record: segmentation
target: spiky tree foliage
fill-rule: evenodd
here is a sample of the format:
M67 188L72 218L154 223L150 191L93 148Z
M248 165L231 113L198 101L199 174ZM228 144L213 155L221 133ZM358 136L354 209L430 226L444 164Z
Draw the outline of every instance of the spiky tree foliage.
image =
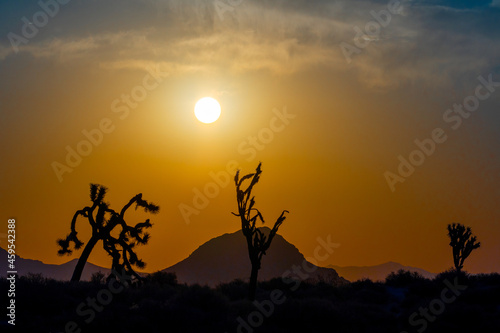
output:
M460 273L463 267L464 262L466 258L470 255L473 250L480 247L480 242L476 243L477 239L476 236L473 236L470 227L466 227L461 224L457 224L453 223L453 224L447 226L448 231L448 235L450 239L450 245L452 249L454 264L457 272Z
M261 267L261 261L263 256L269 248L273 239L279 228L286 218L285 213L289 212L284 210L275 223L267 237L256 225L258 221L265 223L263 216L255 206L255 197L251 195L252 188L258 183L262 172L261 167L262 163L259 163L255 173L249 174L239 178L239 169L234 178L236 189L238 208L238 213L232 213L236 216L240 217L242 230L243 234L246 238L250 261L252 266L249 287L249 299L254 300L256 291L258 272ZM243 190L242 185L245 180L249 180L250 184Z
M132 267L144 268L145 264L137 255L134 251L135 246L147 244L151 234L143 230L153 227L148 218L146 220L133 226L128 225L125 220L125 213L131 206L135 204L135 210L139 207L143 208L145 212L155 214L159 212L159 207L142 199L142 194L138 194L134 197L118 212L110 208L108 203L104 202L104 198L108 189L102 185L90 184L90 198L93 205L82 208L75 213L71 222L71 231L65 239L58 239L57 242L60 248L58 252L59 255L71 255L74 250L78 250L83 247L84 243L78 239L77 234L76 225L79 215L87 219L92 229L92 234L83 251L79 259L72 276L71 281L79 281L84 267L91 252L100 239L102 240L104 249L112 258L112 264L111 268L116 271L141 280L141 277L136 273Z

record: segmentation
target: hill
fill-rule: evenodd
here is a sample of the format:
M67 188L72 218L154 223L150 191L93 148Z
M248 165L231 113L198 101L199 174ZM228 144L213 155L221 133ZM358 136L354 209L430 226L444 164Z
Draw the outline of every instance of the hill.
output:
M203 244L186 259L163 270L167 272L175 272L179 281L183 283L214 286L221 283L226 283L237 279L248 280L251 268L246 242L241 230L233 233L228 233L210 240ZM307 261L295 246L284 239L281 235L277 234L274 239L269 250L262 260L262 266L259 272L259 280L268 280L282 277L284 273L297 269L301 271L300 275L295 274L291 276L306 280L325 280L339 285L346 282L334 269L315 266ZM262 228L264 233L269 233L270 229L266 227ZM312 272L308 273L303 269L303 265Z
M39 260L25 259L16 255L15 265L19 276L27 275L29 273L41 273L44 277L51 278L58 280L70 280L74 269L77 263L78 259L74 259L66 263L60 265L52 264L46 264ZM93 274L99 271L107 275L110 271L109 269L98 266L91 263L87 262L83 271L81 279L84 280L89 280ZM6 276L7 268L7 258L8 252L4 249L0 247L0 276Z

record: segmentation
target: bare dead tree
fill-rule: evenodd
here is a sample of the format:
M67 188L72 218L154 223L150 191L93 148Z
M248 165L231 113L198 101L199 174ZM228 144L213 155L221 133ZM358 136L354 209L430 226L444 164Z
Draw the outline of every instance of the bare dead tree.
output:
M263 216L255 206L255 197L251 195L251 191L258 182L262 172L261 167L262 163L259 163L255 173L249 174L239 178L239 169L234 178L236 189L238 208L238 213L232 213L236 216L240 217L243 234L246 238L250 261L252 266L249 287L249 299L254 301L256 292L258 272L261 267L261 261L263 256L269 248L273 239L279 228L286 218L285 213L289 213L285 209L278 218L270 232L267 236L256 226L258 220L265 224ZM251 181L246 189L242 189L242 185L245 180Z

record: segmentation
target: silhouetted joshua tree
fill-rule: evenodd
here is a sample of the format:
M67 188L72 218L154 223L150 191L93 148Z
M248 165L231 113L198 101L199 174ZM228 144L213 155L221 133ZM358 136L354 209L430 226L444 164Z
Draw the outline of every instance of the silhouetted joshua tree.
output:
M447 226L448 231L448 235L450 239L450 246L452 247L454 264L456 269L457 273L461 272L465 260L471 253L475 249L480 248L480 242L475 243L477 239L476 236L472 236L471 228L460 224L452 224Z
M254 301L256 291L258 272L261 267L261 261L262 257L270 247L272 241L280 226L286 218L285 213L289 213L285 209L278 218L268 236L265 235L256 225L257 219L265 223L262 215L258 209L254 207L256 198L251 196L251 192L254 186L258 183L261 173L261 163L259 163L255 173L249 174L239 178L239 169L234 178L235 182L238 206L238 213L232 213L241 218L242 231L246 239L247 243L250 261L252 266L249 287L249 299ZM245 189L241 189L242 183L246 180L250 180L249 186Z
M144 268L146 263L139 259L134 251L134 246L147 244L151 235L143 230L152 227L149 219L134 226L130 226L125 222L124 215L128 208L135 204L135 209L142 207L144 211L154 214L158 213L159 207L142 199L142 194L138 194L134 197L123 207L119 213L109 208L109 204L103 201L107 190L105 186L94 184L90 184L90 198L93 204L77 211L74 215L71 224L71 231L65 239L58 239L57 242L60 247L58 255L72 254L71 243L74 243L74 249L78 250L85 244L77 238L76 224L77 219L80 215L87 218L92 230L92 234L83 251L79 259L72 276L71 281L79 281L88 257L99 240L103 240L103 248L112 258L112 270L141 280L141 277L136 273L132 267Z

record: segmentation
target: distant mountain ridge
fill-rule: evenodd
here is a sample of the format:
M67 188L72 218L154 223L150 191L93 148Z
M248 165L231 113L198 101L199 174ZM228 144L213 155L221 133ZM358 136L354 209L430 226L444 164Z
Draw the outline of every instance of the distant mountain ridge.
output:
M70 280L78 259L74 259L61 265L51 264L46 264L38 260L26 259L16 256L15 266L19 276L27 275L29 273L41 273L44 277L51 278L58 280ZM84 280L90 280L92 274L100 271L106 275L110 273L110 269L104 268L87 262L83 271L81 279ZM4 249L0 247L0 276L5 276L8 269L7 268L8 263L7 258L8 252Z
M225 283L237 279L248 280L251 266L249 261L245 238L241 230L216 237L201 245L185 259L163 270L167 272L175 272L180 283L215 286L220 283ZM374 281L384 281L387 275L400 269L418 272L427 278L433 278L436 274L414 267L406 266L393 262L372 266L343 266L330 265L326 267L318 267L306 261L302 253L292 244L286 241L281 235L277 234L262 261L262 267L259 273L259 281L282 277L285 272L293 271L294 267L301 267L303 263L315 270L311 273L303 272L309 279L316 280L320 279L334 283L342 283L368 278ZM16 268L20 276L30 273L40 273L45 277L66 281L70 280L78 259L76 258L63 264L46 264L39 260L25 259L16 255ZM82 280L89 280L93 274L99 271L107 275L111 269L98 266L87 261L82 276ZM0 276L5 276L7 270L7 258L8 252L0 247ZM268 233L270 228L263 228Z
M416 272L422 275L427 278L432 279L437 275L427 271L423 269L409 266L405 266L401 264L394 262L390 261L379 265L371 266L349 266L341 267L343 266L330 265L326 267L335 269L341 276L348 280L352 282L366 278L368 278L373 281L385 281L385 278L392 272L396 272L401 269L412 272Z
M228 233L212 239L202 245L187 258L176 264L163 270L167 272L175 272L179 281L183 283L215 286L220 283L226 283L237 279L248 280L251 269L246 240L241 230L232 233ZM280 235L276 234L267 253L262 260L262 266L259 272L259 280L268 280L274 278L280 278L287 272L292 272L295 267L301 267L304 263L312 273L308 273L302 268L302 278L295 274L290 274L290 277L297 278L304 280L310 279L315 280L321 279L336 284L346 283L347 281L340 277L334 269L315 266L311 263L307 262L305 258L294 245L288 242ZM264 226L263 232L268 234L270 229Z

